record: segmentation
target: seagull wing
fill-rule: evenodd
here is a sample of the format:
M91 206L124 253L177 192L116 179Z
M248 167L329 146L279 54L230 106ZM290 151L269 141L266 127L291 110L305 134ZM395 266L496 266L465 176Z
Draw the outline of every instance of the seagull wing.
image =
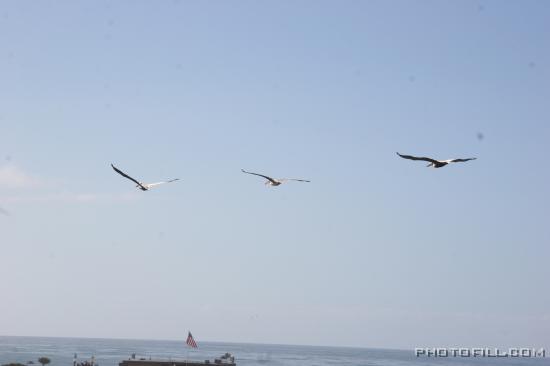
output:
M453 163L456 162L466 162L471 160L475 160L478 159L474 157L474 158L457 159L453 159L447 160L446 161L450 163L453 162Z
M281 182L290 181L307 182L312 182L309 180L300 179L290 178L284 178L282 179L277 179Z
M270 181L275 184L279 183L274 179L270 177L260 174L246 171L242 169L241 170L242 172L248 174L259 176L264 178Z
M143 188L146 188L140 182L126 174L117 168L112 164L111 165L112 167L115 171L116 172L126 178L134 182L138 185Z
M430 162L434 164L440 163L440 162L434 159L426 157L417 157L409 155L403 155L397 152L397 155L401 157L402 158L412 160L417 160L426 161Z
M180 179L178 178L174 179L173 179L166 181L159 182L147 184L144 185L148 188L151 188L155 186L167 183L171 183L172 182L177 181Z

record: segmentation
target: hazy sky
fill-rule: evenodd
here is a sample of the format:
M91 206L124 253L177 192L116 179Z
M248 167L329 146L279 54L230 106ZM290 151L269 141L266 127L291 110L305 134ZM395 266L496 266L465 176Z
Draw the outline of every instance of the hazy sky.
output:
M403 348L419 346L550 346L550 172L547 158L550 147L550 2L541 1L17 1L0 2L0 335L24 335L185 339L189 328L197 340ZM438 169L396 157L395 151L444 158L477 156L479 160ZM110 169L111 162L146 183L176 177L182 181L143 193ZM291 183L275 188L264 187L262 178L241 174L241 168L281 177L307 178L313 183Z

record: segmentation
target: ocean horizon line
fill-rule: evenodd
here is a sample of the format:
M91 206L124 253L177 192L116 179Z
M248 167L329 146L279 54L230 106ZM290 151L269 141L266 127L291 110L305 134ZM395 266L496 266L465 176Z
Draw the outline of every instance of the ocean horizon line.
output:
M202 340L198 343L215 344L244 345L271 346L300 347L323 348L351 349L364 350L393 351L408 352L412 350L410 349L379 347L352 346L348 345L321 345L299 344L275 343L248 342L221 341L219 340ZM106 340L129 341L160 342L185 342L184 336L182 339L158 339L138 338L116 337L96 337L74 336L48 336L26 335L8 335L0 334L0 338L21 338L44 339L59 339Z

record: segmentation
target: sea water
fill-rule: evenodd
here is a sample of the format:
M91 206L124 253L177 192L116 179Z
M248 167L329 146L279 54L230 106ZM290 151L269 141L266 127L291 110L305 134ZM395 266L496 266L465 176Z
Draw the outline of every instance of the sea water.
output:
M330 365L353 366L381 365L388 366L411 366L430 365L473 366L550 365L550 355L544 358L436 358L416 357L414 350L398 350L354 348L252 344L208 342L200 342L198 350L189 351L184 341L132 340L107 339L55 338L27 337L0 337L0 365L12 362L26 364L31 360L38 366L37 358L44 356L51 359L51 366L71 366L75 353L80 361L90 360L93 355L99 366L117 366L119 362L135 354L136 358L169 359L175 360L188 358L196 360L214 359L227 352L235 356L238 366L260 365L264 366L326 366Z

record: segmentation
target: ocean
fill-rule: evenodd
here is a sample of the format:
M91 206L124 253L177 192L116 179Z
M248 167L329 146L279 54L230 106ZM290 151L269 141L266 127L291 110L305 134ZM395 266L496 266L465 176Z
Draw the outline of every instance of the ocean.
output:
M252 344L209 342L199 342L199 349L189 351L189 358L195 360L215 359L228 351L234 355L238 366L260 365L265 366L326 366L330 365L353 366L418 366L422 365L481 366L531 365L535 366L550 365L550 354L545 358L437 358L416 357L413 350L398 350L355 348ZM135 353L137 358L186 359L188 352L184 340L180 341L101 339L27 337L12 337L0 336L0 365L12 362L27 363L32 360L35 366L40 366L36 360L44 355L52 360L50 366L71 366L74 354L77 354L79 361L89 360L93 354L99 366L117 366L120 361L128 358Z

